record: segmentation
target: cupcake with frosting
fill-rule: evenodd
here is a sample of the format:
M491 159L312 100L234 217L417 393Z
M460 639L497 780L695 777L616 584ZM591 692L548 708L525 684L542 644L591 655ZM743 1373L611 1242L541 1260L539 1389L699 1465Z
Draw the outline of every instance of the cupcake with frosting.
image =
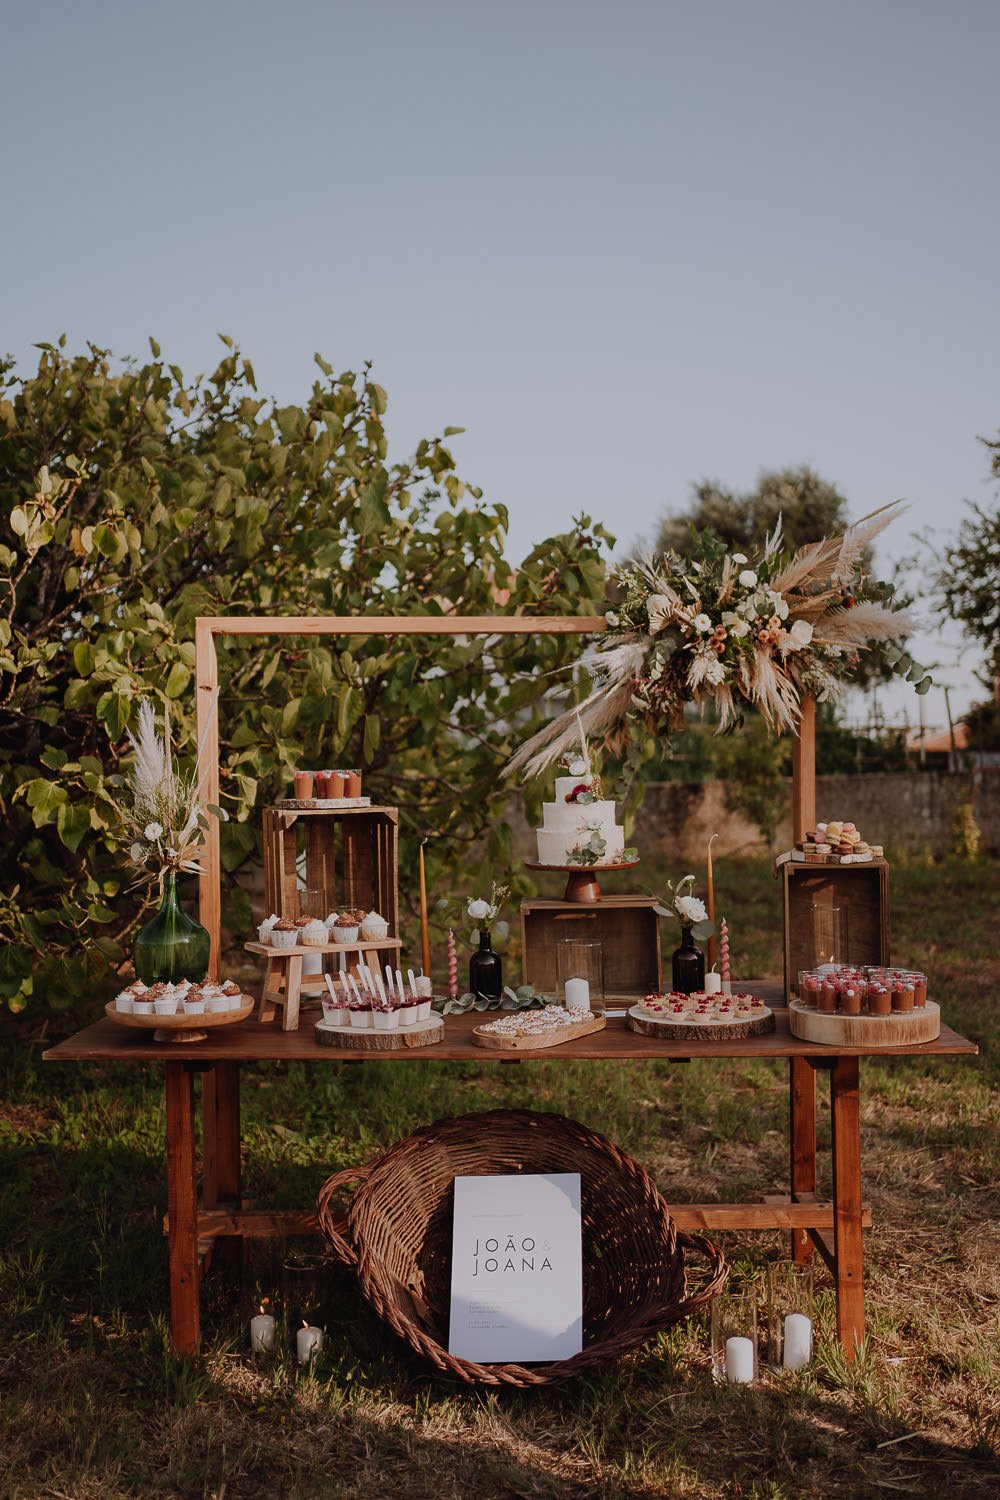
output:
M201 987L193 984L187 992L183 1004L184 1015L202 1015L205 1011L205 1000Z
M272 913L258 926L258 941L262 944L269 944L271 940L271 933L273 928L280 920L278 914Z
M341 945L350 945L357 942L359 929L357 917L353 912L344 912L338 918L334 925L334 941Z
M202 991L207 1013L223 1013L229 1010L229 997L224 994L220 985L212 983L202 985Z
M322 919L314 918L309 920L300 928L300 941L306 946L325 946L329 940L326 924Z
M360 926L361 936L365 942L379 942L384 941L388 933L388 922L376 911L370 911L362 915Z
M298 944L299 931L295 923L285 919L279 919L272 927L270 937L270 945L276 949L292 949Z
M328 941L332 942L336 941L333 930L335 925L339 918L340 914L335 911L331 911L324 920L328 935Z
M134 996L131 991L126 989L119 993L115 998L115 1008L118 1013L127 1014L133 1014Z
M177 1014L179 996L176 989L172 984L164 986L162 992L154 999L154 1013L159 1016L168 1016Z
M154 1012L155 986L146 988L137 996L133 990L133 1014L151 1016Z

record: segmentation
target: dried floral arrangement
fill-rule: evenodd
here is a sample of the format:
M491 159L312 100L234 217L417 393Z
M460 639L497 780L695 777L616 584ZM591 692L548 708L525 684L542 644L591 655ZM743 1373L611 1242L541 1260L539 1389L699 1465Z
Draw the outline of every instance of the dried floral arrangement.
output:
M903 508L898 502L880 508L841 534L803 546L791 558L781 548L781 521L754 557L731 551L710 533L697 533L698 553L693 559L672 553L619 565L614 574L621 600L606 615L608 630L580 659L595 681L589 696L543 728L520 748L507 767L532 778L557 762L583 732L616 749L628 737L629 721L637 719L663 737L681 720L686 703L715 704L721 730L737 721L747 708L756 709L775 732L795 730L803 693L824 702L839 695L847 685L863 650L879 650L887 666L914 681L918 693L926 692L931 682L894 643L914 629L914 621L895 603L893 586L871 578L864 570L865 548Z
M145 699L139 706L137 733L126 731L134 756L134 767L126 777L114 777L111 783L122 791L113 804L119 818L122 841L127 844L127 859L143 878L153 880L170 871L197 872L209 814L225 821L228 816L222 808L201 804L201 777L187 775L174 768L169 731L158 734L153 706Z

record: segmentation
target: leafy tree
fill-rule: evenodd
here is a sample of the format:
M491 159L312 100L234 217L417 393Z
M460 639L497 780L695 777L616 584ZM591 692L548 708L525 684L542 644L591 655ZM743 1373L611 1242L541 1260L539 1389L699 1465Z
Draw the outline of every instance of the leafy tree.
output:
M846 500L835 487L815 473L808 465L763 472L753 490L742 495L714 482L703 481L694 487L692 500L686 512L666 515L660 523L654 546L658 553L669 549L683 555L692 548L692 528L709 531L733 550L749 551L751 547L762 544L781 516L785 548L792 553L800 546L841 530L849 524Z
M758 828L773 856L777 828L788 807L788 780L791 751L787 740L774 737L760 718L756 716L737 732L720 738L717 754L717 773L724 784L724 799L728 809L741 815Z
M1000 679L1000 507L995 500L991 507L969 502L968 513L961 522L955 542L945 548L936 576L937 592L946 612L961 625L986 653L989 673L995 679ZM998 450L993 462L994 470L1000 475L1000 444L989 444Z
M539 614L595 612L603 593L605 532L581 516L571 532L542 541L516 569L503 556L507 512L460 479L447 440L461 428L421 442L409 460L390 463L384 422L387 396L368 371L335 373L325 361L303 405L277 405L259 396L250 362L225 338L225 355L212 374L188 382L152 340L150 362L118 364L100 347L70 356L64 342L42 345L37 372L21 378L10 360L0 363L0 784L7 834L0 860L0 993L17 1009L34 993L65 1006L120 963L144 901L126 885L106 785L121 765L124 732L145 695L167 714L181 762L194 763L193 621L199 614ZM403 872L415 870L417 841L427 833L428 881L439 890L482 841L493 869L509 862L510 832L497 810L505 790L496 772L512 748L512 724L537 712L539 674L570 664L582 645L581 637L227 639L219 643L223 800L232 820L222 828L224 867L231 875L256 847L257 808L286 790L295 765L360 764L374 798L400 805ZM230 883L228 919L244 929L250 913ZM403 902L416 894L403 875Z

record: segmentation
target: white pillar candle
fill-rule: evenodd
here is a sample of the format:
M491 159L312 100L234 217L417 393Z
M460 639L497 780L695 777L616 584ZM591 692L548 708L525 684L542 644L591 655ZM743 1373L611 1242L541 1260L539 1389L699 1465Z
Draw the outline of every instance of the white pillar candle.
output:
M302 959L302 975L315 975L322 974L324 967L324 955L317 952L315 953L304 953Z
M589 982L583 977L570 977L565 982L564 995L566 1007L590 1011L590 999Z
M720 994L722 987L722 981L719 973L713 971L705 974L704 991L708 994Z
M267 1314L261 1313L250 1319L250 1330L251 1352L256 1353L270 1353L274 1351L276 1336L276 1326L274 1317Z
M752 1383L754 1379L754 1345L751 1339L744 1337L731 1337L726 1340L725 1349L726 1375L727 1383Z
M411 967L407 972L407 976L413 998L418 998L418 994L417 983L414 974L414 972Z
M322 1331L316 1327L305 1324L296 1333L296 1344L298 1361L300 1365L308 1365L322 1349Z
M431 978L422 974L417 979L417 993L422 998L431 998L433 993Z
M807 1315L799 1313L786 1314L784 1322L783 1366L793 1372L804 1368L810 1361L812 1354L812 1327L811 1320Z

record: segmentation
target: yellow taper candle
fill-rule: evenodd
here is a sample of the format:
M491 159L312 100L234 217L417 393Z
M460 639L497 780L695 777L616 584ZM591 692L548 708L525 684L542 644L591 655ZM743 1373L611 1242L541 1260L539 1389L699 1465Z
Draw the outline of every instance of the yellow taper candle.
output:
M422 840L419 851L419 881L422 965L424 975L430 978L430 950L424 850L423 845L427 840Z
M709 839L707 859L707 904L709 921L714 924L715 917L714 894L714 879L712 853L712 843L720 836L716 833ZM708 938L707 949L707 966L709 970L714 966L716 947L714 934Z

